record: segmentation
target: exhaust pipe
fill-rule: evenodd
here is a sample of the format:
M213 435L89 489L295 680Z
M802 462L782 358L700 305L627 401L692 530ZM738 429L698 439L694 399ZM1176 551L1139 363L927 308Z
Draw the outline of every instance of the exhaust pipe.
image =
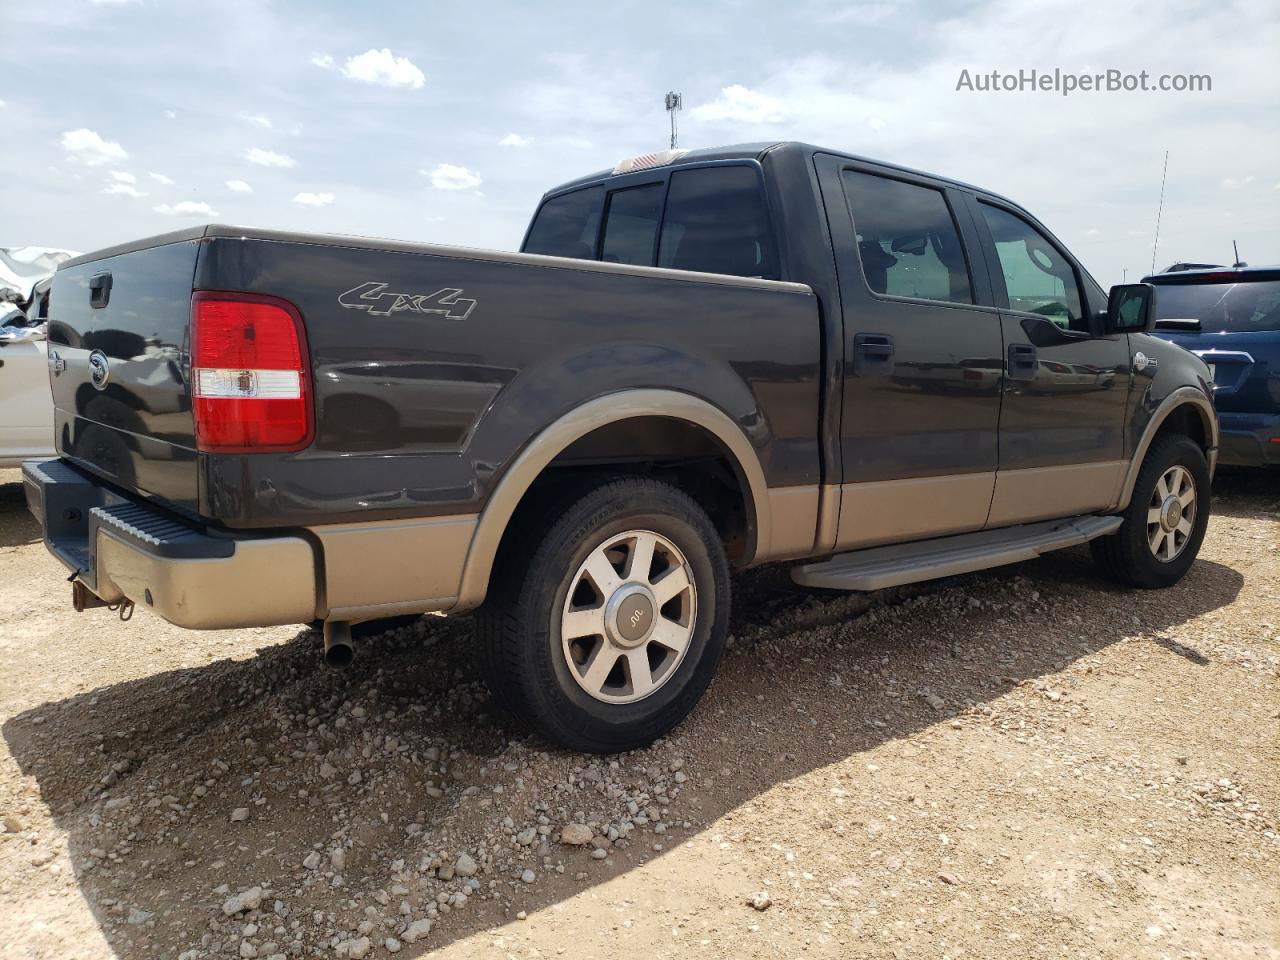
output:
M323 627L324 659L327 665L334 668L341 668L350 665L354 657L350 623L345 621L325 621Z

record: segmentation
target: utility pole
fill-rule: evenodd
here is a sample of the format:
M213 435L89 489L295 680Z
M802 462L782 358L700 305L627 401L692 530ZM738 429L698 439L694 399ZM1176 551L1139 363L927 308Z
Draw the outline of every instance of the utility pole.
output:
M665 97L665 108L670 118L670 149L674 150L677 146L677 114L682 108L682 94L675 92L668 92Z

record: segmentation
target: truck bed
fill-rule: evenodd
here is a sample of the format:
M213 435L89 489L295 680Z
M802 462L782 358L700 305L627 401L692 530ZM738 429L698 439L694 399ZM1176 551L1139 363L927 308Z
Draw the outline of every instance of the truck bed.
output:
M752 437L772 486L818 483L820 330L815 297L800 284L454 247L210 225L100 251L64 263L54 282L49 342L65 369L53 376L58 452L75 465L197 521L232 528L276 527L475 512L527 439L574 406L617 389L624 368L630 385L672 388L713 400ZM314 392L315 438L306 449L286 454L213 454L197 450L192 431L189 342L190 302L193 291L235 291L283 298L296 306L304 321ZM100 350L111 368L103 389L92 386L88 358ZM93 279L111 274L106 306L91 306Z

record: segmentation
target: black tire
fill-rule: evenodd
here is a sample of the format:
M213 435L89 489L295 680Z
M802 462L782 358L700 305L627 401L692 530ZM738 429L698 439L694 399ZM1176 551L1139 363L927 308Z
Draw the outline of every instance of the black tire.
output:
M1210 513L1210 476L1206 458L1197 443L1182 434L1169 434L1157 439L1149 450L1137 478L1129 505L1123 513L1124 523L1115 534L1093 540L1090 545L1094 559L1108 576L1130 586L1148 589L1169 587L1181 580L1195 560L1204 537ZM1190 473L1195 485L1196 511L1185 544L1172 560L1163 560L1156 557L1150 543L1148 531L1148 511L1151 507L1157 484L1170 468L1180 466Z
M709 686L722 656L729 621L730 589L728 565L719 535L705 513L693 499L672 485L644 478L626 477L606 480L523 510L505 537L485 602L476 619L480 662L496 701L526 721L546 738L571 749L600 753L620 752L644 746L670 731L687 715ZM605 703L586 692L570 672L561 643L560 612L582 564L596 549L618 535L633 530L652 531L676 546L685 559L697 604L691 634L682 658L652 694L628 703Z

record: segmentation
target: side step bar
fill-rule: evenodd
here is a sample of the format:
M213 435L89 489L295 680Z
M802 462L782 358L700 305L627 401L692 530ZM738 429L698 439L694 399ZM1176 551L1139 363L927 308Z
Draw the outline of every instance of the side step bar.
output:
M792 570L793 581L805 586L854 591L873 591L895 586L967 573L1036 558L1043 553L1081 544L1116 531L1123 522L1121 517L1092 515L952 536L923 541L865 549L838 555L826 561L799 566Z

